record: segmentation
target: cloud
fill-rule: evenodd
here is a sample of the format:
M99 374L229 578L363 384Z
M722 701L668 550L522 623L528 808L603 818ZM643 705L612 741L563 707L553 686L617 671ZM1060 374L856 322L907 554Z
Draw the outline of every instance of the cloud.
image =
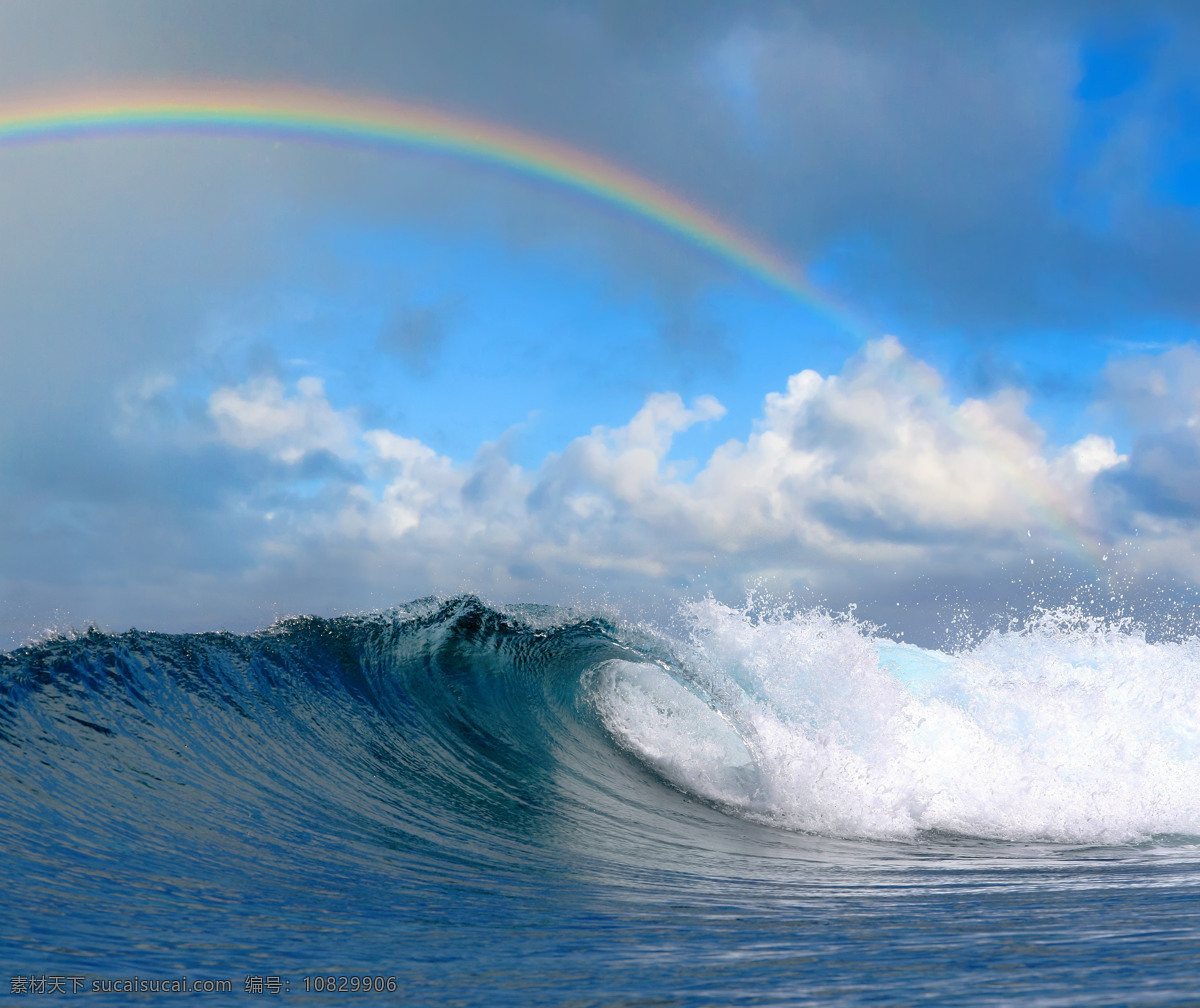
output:
M1190 49L1200 26L1194 7L1179 3L953 5L940 2L838 6L808 0L659 7L613 0L566 5L525 0L500 6L474 0L435 5L291 2L146 4L143 0L113 0L81 10L53 3L9 3L0 17L0 87L14 94L75 81L93 88L107 80L199 79L291 81L433 104L516 125L612 159L776 244L798 263L822 262L837 290L879 312L911 319L911 329L957 325L990 337L1032 324L1081 332L1114 314L1153 310L1192 317L1198 306L1190 279L1199 240L1194 220L1153 187L1187 151L1179 96L1195 86ZM291 159L277 153L257 166L286 197L354 208L461 219L462 177L440 168L397 183L396 170L374 173L353 159ZM585 229L619 269L670 294L714 276L668 243L647 243L635 229L607 231L598 214ZM579 215L504 185L499 216L516 234L551 247L580 232ZM1140 73L1114 98L1092 86L1098 34L1113 53L1131 52L1109 75L1137 62ZM1075 140L1100 109L1120 121L1082 156ZM204 191L202 170L176 205L188 217ZM1161 40L1151 61L1138 55L1134 44L1152 30ZM1107 228L1096 228L1092 205L1120 207Z
M447 336L456 311L456 306L448 304L405 307L394 311L377 338L375 346L378 350L399 357L415 372L424 374L430 372L434 360Z
M1200 534L1193 516L1154 507L1168 467L1138 441L1125 454L1098 432L1056 447L1028 414L1022 394L1004 389L986 398L954 400L936 372L889 338L870 343L835 375L803 370L766 398L752 429L696 461L676 456L680 435L723 416L717 399L654 392L624 425L595 427L529 467L512 462L504 440L481 445L472 458L456 460L397 430L367 426L357 408L336 405L316 377L288 384L268 376L212 390L204 413L176 409L173 452L162 427L123 496L66 498L51 491L4 515L13 584L38 605L123 624L244 628L279 613L379 606L435 591L474 590L504 600L551 602L676 597L710 589L729 599L758 582L853 601L966 597L1000 605L1027 591L1013 573L1056 557L1065 565L1080 542L1103 542L1126 572L1168 572L1200 584L1193 549ZM1200 356L1190 349L1112 369L1112 388L1145 424L1164 424L1173 438L1190 431L1191 370ZM133 396L117 436L141 453ZM150 384L144 406L161 420L164 379ZM1172 487L1194 478L1195 458Z
M931 368L911 359L894 339L871 343L838 376L801 372L765 401L763 414L750 436L722 444L698 470L671 455L678 434L723 416L721 403L705 395L687 405L676 393L653 393L625 426L595 428L528 471L508 460L499 445L483 445L473 459L459 464L419 441L386 429L363 429L354 411L334 408L315 379L304 379L291 391L272 379L214 391L209 400L217 437L230 447L298 468L308 455L332 454L356 467L329 477L319 494L287 487L304 480L277 466L241 499L239 511L269 513L270 533L259 543L260 556L302 572L311 558L336 556L345 570L381 565L411 591L452 590L465 584L503 594L534 578L551 595L597 587L609 577L654 591L694 581L702 569L726 587L791 570L791 583L821 589L830 572L900 564L910 573L963 566L965 547L976 557L989 548L1011 558L1029 549L1025 530L1034 528L1046 542L1045 512L1059 521L1095 522L1091 483L1122 462L1110 440L1094 434L1062 449L1051 449L1014 392L952 404ZM304 578L328 569L324 558Z
M1112 470L1107 481L1110 490L1118 494L1112 506L1128 527L1148 523L1163 529L1162 522L1193 524L1200 518L1200 350L1192 343L1157 354L1138 355L1110 363L1106 371L1107 389L1103 405L1122 419L1130 431L1131 447L1124 464Z
M336 412L325 397L321 379L306 377L297 382L297 396L285 398L283 384L276 378L259 379L239 388L220 388L210 397L209 410L223 439L238 448L260 450L285 463L295 463L313 452L327 452L343 460L354 455L353 436L354 422L350 414Z

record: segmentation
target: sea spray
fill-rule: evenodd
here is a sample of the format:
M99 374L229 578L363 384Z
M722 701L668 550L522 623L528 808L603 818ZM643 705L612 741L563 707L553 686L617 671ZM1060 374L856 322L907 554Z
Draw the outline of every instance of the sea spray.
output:
M909 838L933 831L999 839L1118 843L1160 834L1200 835L1200 641L1148 642L1137 629L1078 619L1071 612L1045 613L1023 628L995 633L956 654L928 651L874 636L870 626L819 610L761 615L708 600L690 606L691 640L678 648L682 673L663 664L611 665L595 684L598 709L616 740L676 786L741 814L792 829L846 837Z

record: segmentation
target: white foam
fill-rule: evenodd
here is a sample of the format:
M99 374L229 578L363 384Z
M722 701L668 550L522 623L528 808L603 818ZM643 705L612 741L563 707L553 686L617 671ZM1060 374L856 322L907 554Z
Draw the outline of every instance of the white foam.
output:
M597 671L596 682L599 711L610 732L656 771L682 789L719 803L767 813L769 808L761 804L761 785L757 764L736 727L721 712L681 684L665 667L649 663L614 660L603 663Z
M604 722L621 742L679 787L752 816L794 828L841 836L905 837L936 829L995 838L1109 842L1167 833L1200 835L1200 641L1150 644L1140 634L1098 625L1070 626L1051 618L1021 632L994 634L974 648L952 656L870 637L859 624L817 612L761 620L709 600L691 607L696 630L687 655L697 693L686 688L663 666L613 661L598 678L594 689Z

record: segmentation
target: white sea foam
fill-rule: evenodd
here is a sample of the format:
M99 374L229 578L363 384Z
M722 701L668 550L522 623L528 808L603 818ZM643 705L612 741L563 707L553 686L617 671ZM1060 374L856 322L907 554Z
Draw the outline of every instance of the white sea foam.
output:
M682 789L723 804L769 811L769 807L760 803L763 785L756 761L737 727L723 714L657 664L616 660L605 663L599 670L598 693L600 711L610 731L656 771Z
M664 665L610 661L599 673L594 688L603 722L620 742L678 787L751 816L794 828L841 836L902 837L933 829L996 838L1110 842L1166 833L1200 835L1200 640L1149 644L1139 632L1050 616L1018 632L998 633L953 656L872 637L859 623L817 612L763 619L707 601L692 607L696 630L686 659L695 681L686 686Z

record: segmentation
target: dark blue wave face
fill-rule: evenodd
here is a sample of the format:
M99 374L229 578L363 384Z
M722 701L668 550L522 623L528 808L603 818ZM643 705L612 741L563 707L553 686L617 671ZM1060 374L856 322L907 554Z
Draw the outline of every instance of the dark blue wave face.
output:
M1033 806L1017 793L976 801L977 774L939 806L927 773L897 784L893 743L882 776L870 769L900 712L948 710L958 684L929 685L945 656L886 651L860 682L849 665L830 678L812 675L784 697L752 662L697 638L683 643L584 613L545 608L495 609L471 597L422 601L379 616L289 620L256 635L89 634L50 641L0 657L0 831L5 857L0 913L0 956L13 977L84 977L89 1004L158 1003L161 993L90 990L108 980L233 980L232 993L195 995L207 1003L247 1003L246 979L267 978L307 1003L509 1004L966 1003L1187 1003L1197 988L1200 856L1180 805L1161 813L1126 796L1126 780L1076 806L1058 778L1030 777L1045 795ZM1189 729L1149 741L1142 760L1172 755L1185 775L1195 764L1183 747ZM328 977L396 978L395 991L324 991ZM854 639L822 623L817 637L857 662ZM1016 747L1047 766L1034 725ZM852 776L820 790L839 766ZM1146 776L1142 794L1165 786Z

